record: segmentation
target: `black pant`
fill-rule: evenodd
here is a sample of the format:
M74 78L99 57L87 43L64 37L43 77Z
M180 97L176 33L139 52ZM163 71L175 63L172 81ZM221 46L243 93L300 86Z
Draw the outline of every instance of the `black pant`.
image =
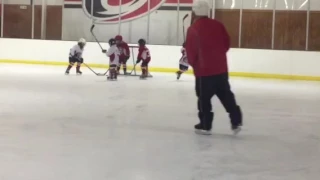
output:
M69 57L69 63L74 63L78 62L79 63L83 63L83 58L79 58L81 59L74 57Z
M232 126L238 126L242 125L242 115L240 107L236 103L234 95L230 88L228 72L223 74L203 77L196 77L196 94L198 98L198 108L199 112L198 114L203 130L211 130L213 118L214 115L212 111L212 105L211 100L214 95L218 97L225 109L229 114Z

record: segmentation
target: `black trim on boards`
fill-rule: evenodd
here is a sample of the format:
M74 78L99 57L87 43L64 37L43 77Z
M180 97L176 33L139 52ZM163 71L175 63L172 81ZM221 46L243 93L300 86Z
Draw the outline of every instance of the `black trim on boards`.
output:
M172 11L176 11L178 10L178 6L163 6L157 9L158 10L165 10ZM82 8L82 5L80 4L66 4L65 3L64 8ZM191 11L192 9L192 7L184 7L180 6L179 9L181 11Z
M65 3L64 8L82 8L82 5L80 4L66 4Z

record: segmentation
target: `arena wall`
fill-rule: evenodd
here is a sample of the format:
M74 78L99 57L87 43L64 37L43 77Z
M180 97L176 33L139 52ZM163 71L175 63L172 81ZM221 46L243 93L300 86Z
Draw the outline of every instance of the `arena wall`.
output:
M249 49L232 49L228 52L230 71L232 76L263 78L289 79L294 80L320 80L320 52L294 51L261 50ZM45 65L67 65L69 49L77 42L69 41L37 40L17 39L7 39L5 38L0 40L0 63L42 64ZM151 72L176 72L178 65L178 61L181 56L180 51L180 46L147 45L151 51L152 61L150 67ZM102 53L100 48L97 43L88 42L84 54L85 62L94 68L107 68L108 58ZM133 59L129 59L129 64L132 69ZM106 43L101 43L104 48L108 47ZM134 49L134 56L138 55Z
M90 41L95 41L89 30L93 20L98 24L94 31L99 40L107 42L110 37L114 37L117 34L122 34L126 42L133 43L137 43L138 39L145 38L149 44L166 45L180 45L184 42L182 30L183 28L182 17L187 14L191 13L192 0L94 0L0 0L0 3L4 3L4 14L0 15L2 19L3 37L8 38L18 38L56 40L76 40L83 37ZM231 37L231 47L238 48L269 49L284 50L297 50L320 51L320 0L208 0L212 9L210 16L222 22L226 27ZM147 8L140 9L142 3L147 3L151 4L150 10ZM93 17L87 12L91 10L91 5L90 1L94 3L93 8ZM191 17L186 19L185 26L188 27ZM115 17L116 21L111 22L106 20ZM125 14L128 12L132 12L129 19ZM106 15L99 18L98 13ZM112 4L112 7L105 5L108 3ZM32 8L32 2L34 2L34 8ZM107 10L103 8L108 6Z

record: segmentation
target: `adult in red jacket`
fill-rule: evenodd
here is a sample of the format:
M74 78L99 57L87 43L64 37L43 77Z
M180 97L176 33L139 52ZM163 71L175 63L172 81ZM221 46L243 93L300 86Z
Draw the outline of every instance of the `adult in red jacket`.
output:
M121 35L117 35L115 38L117 45L118 48L120 52L119 61L119 67L118 65L117 70L118 74L121 66L121 65L123 66L124 74L127 74L127 69L126 65L127 61L130 57L130 52L129 47L127 43L123 41L123 39Z
M237 104L233 93L231 90L229 83L228 67L227 62L227 53L230 47L230 43L229 36L223 24L215 20L208 17L208 13L210 9L208 3L203 0L194 1L192 16L192 25L187 29L186 46L186 50L188 57L189 64L193 67L195 78L196 76L196 94L198 98L198 115L200 123L195 125L196 132L202 134L210 135L212 126L213 116L211 100L214 95L217 95L224 107L229 114L231 121L231 128L236 133L240 131L240 126L242 126L242 115L240 107Z

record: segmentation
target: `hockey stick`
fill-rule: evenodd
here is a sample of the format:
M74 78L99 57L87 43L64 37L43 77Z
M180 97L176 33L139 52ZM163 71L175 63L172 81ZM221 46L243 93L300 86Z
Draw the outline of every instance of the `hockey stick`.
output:
M183 24L183 33L184 43L186 41L185 28L184 23L185 25L185 20L189 15L190 14L186 14L183 18L182 22Z
M100 76L105 76L109 70L107 72L103 74L99 73L97 73L86 64L85 63L81 63L84 64L88 69L89 67L89 71L90 69L95 75Z
M93 32L93 30L95 26L94 24L93 24L90 29L90 31L92 35L93 36L100 47L103 52L104 50L101 45L100 43Z
M137 64L135 64L131 72L129 73L127 73L127 75L131 75L135 69Z

